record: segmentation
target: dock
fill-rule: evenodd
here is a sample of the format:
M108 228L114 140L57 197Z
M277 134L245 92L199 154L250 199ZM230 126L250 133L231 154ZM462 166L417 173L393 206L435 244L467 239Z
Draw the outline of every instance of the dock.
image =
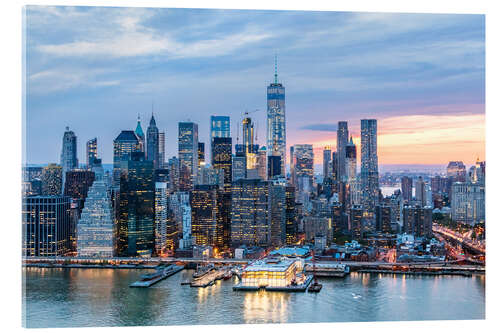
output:
M305 292L313 279L313 275L308 275L305 280L303 284L297 285L291 285L282 287L264 286L261 287L257 286L245 286L240 283L232 287L234 291L257 291L261 289L268 291L291 292Z
M228 269L218 269L212 271L208 273L200 279L191 281L190 284L191 287L200 287L204 288L208 286L210 286L214 284L216 280L219 280L223 278Z
M165 272L159 276L150 280L140 280L135 282L129 285L131 286L128 287L139 288L147 288L173 275L179 272L184 269L184 266L171 265L166 268L164 268Z

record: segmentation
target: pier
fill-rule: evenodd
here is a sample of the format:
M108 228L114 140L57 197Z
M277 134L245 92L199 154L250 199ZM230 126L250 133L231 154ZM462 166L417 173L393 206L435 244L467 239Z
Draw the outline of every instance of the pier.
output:
M184 266L171 265L163 269L163 270L160 275L151 279L145 280L140 280L130 284L130 287L137 288L147 288L173 275L179 272L184 269Z
M208 286L210 286L214 284L216 280L219 280L223 278L225 274L232 270L229 268L220 268L209 272L204 276L199 279L195 280L194 280L189 283L191 287L200 287L204 288ZM188 283L184 282L180 284L186 284Z

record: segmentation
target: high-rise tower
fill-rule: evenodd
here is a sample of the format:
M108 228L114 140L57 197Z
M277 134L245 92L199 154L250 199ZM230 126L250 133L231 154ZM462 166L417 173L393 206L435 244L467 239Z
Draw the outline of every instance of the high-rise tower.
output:
M77 138L74 132L69 130L67 126L63 138L61 156L62 175L62 179L63 187L65 182L66 172L76 168L78 168L77 147Z
M347 181L346 162L346 155L345 148L348 142L349 134L348 129L348 125L346 121L338 121L337 138L337 180L342 181Z
M373 212L378 202L379 190L377 143L377 123L376 119L361 119L361 176L362 202L366 211Z
M97 138L94 138L86 142L86 159L87 169L91 169L92 165L97 157Z
M278 83L277 66L277 59L275 56L275 67L274 82L267 87L267 148L268 156L280 156L282 161L281 166L281 175L285 176L286 154L286 129L285 106L285 87L280 83Z
M146 157L148 161L153 161L154 168L157 169L160 167L159 148L159 133L154 117L152 113L149 125L147 129L147 136Z
M188 191L192 189L198 174L198 124L191 122L179 122L178 143L179 165L179 186L181 191Z
M357 161L356 146L353 142L352 137L352 135L348 144L347 144L345 148L346 156L345 155L346 161L346 178L347 182L351 185L355 182L356 178L357 168Z
M144 133L142 129L140 117L140 115L138 115L137 124L135 132L139 140L140 147L140 151L145 151L145 138Z

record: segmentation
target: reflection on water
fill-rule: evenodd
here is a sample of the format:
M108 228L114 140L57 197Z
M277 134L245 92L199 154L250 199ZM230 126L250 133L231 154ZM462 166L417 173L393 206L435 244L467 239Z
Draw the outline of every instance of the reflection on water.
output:
M352 273L344 279L319 279L324 286L319 294L312 293L256 292L236 292L231 289L237 279L218 281L212 286L205 288L192 288L179 284L192 276L193 270L185 270L149 288L129 288L129 284L137 280L147 270L111 269L65 269L25 268L25 293L23 317L28 327L109 326L262 323L360 321L472 319L483 319L485 311L485 276L462 277L458 276L428 276L385 274Z

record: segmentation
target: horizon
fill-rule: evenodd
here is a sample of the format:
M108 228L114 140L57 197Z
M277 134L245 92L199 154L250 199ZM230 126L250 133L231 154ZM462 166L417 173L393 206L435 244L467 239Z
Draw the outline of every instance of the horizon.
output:
M256 125L257 144L265 143L266 86L273 81L275 52L278 57L278 81L284 84L287 124L287 157L292 144L307 143L314 145L315 164L322 164L322 146L336 146L336 125L338 121L347 121L360 157L360 118L376 118L378 125L378 149L379 165L412 164L423 161L444 164L451 160L461 160L467 165L473 165L476 158L485 159L484 65L484 15L466 14L427 14L246 10L42 6L27 6L26 110L25 149L22 163L37 164L50 160L59 163L64 127L69 126L78 137L78 159L85 161L85 142L96 136L98 140L98 154L105 164L112 160L112 141L121 131L135 128L138 113L145 133L153 109L159 131L165 131L166 158L177 155L177 122L190 119L199 125L200 142L208 142L210 115L226 115L231 117L231 134L236 145L236 131L245 111L260 110L250 114Z

